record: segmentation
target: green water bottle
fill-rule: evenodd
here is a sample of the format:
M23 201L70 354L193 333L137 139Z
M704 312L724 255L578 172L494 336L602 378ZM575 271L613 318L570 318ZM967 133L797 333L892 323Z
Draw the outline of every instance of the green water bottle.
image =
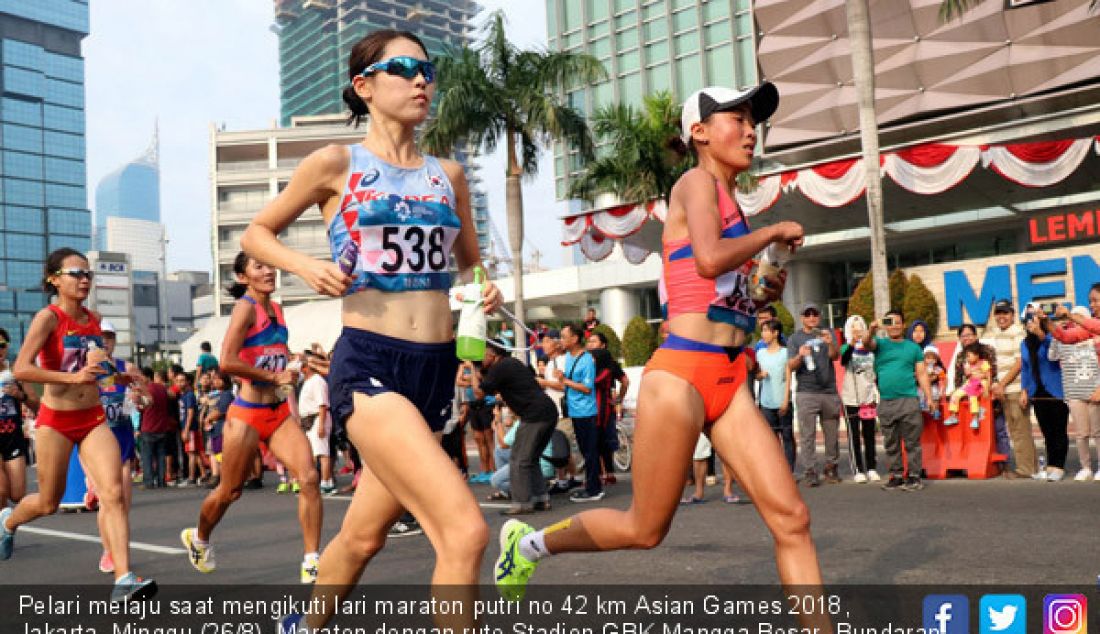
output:
M482 297L484 272L480 266L474 269L474 279L473 283L465 285L462 292L463 297L458 326L456 346L458 358L464 361L481 361L484 357L486 345L487 323L483 308Z

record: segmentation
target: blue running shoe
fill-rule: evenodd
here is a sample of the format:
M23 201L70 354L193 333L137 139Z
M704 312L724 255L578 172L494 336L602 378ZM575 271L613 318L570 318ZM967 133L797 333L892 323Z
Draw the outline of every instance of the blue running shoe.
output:
M157 592L157 584L151 579L145 579L137 576L131 571L116 581L111 594L111 602L115 603L123 601L137 601L151 599Z
M308 634L308 630L304 620L304 616L300 614L292 613L285 616L279 623L278 632L285 634Z
M12 508L4 508L0 513L0 560L7 560L12 556L14 545L14 533L8 530L6 526L8 520L12 514Z

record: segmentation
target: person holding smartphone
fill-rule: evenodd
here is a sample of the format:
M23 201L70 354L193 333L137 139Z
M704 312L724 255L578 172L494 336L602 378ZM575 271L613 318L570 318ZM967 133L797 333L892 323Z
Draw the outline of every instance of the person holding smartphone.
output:
M917 389L919 385L925 403L932 403L931 387L921 347L905 337L905 323L903 313L892 309L880 320L887 337L874 336L881 323L877 320L872 322L864 335L863 347L874 354L874 370L877 377L880 401L877 408L890 475L882 489L915 491L923 488L921 438L923 419ZM908 465L902 465L901 444L905 444Z
M789 368L797 383L795 389L795 401L800 431L798 454L802 463L803 475L802 482L811 487L819 486L816 453L816 430L819 419L824 434L825 448L825 461L823 473L826 482L839 483L838 463L839 457L839 420L841 405L833 363L839 356L839 347L829 331L820 328L821 312L817 304L811 302L804 305L801 312L802 328L794 332L788 340Z

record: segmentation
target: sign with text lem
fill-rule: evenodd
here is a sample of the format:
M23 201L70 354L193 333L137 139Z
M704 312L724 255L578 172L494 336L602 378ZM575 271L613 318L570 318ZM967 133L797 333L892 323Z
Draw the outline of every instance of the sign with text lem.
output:
M984 271L984 278L971 280L964 270L948 270L943 273L948 328L954 329L967 322L983 326L990 319L993 303L1003 299L1012 300L1017 310L1031 301L1049 301L1065 298L1075 305L1087 306L1090 287L1100 282L1100 265L1089 255L1028 261L987 267ZM1072 271L1073 288L1068 290L1065 275ZM1013 284L1013 271L1015 275L1015 288ZM1037 278L1052 278L1043 281Z

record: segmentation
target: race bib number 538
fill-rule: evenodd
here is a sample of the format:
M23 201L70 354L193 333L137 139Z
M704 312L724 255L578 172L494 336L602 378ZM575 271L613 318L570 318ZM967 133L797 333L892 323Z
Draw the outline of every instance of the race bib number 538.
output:
M361 258L364 272L383 274L400 274L444 271L447 266L448 243L447 232L457 230L440 226L420 225L374 225L361 228Z

